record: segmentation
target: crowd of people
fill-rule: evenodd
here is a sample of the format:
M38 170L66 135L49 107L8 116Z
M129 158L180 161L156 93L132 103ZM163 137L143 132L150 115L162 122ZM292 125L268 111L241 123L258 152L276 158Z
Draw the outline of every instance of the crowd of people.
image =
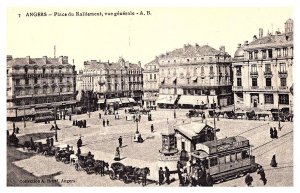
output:
M73 120L73 126L78 126L80 128L86 128L87 127L86 120L82 120L76 121L78 120Z

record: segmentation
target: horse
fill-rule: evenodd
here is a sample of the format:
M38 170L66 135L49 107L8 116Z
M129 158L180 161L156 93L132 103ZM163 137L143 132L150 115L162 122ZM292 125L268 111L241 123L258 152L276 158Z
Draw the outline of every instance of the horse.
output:
M134 180L135 184L137 179L138 181L140 177L142 180L142 185L145 186L147 185L147 175L150 175L150 169L147 167L143 168L134 168Z
M103 160L95 160L94 167L95 167L95 171L96 175L99 174L102 176L106 175L105 174L105 168L107 168L108 170L109 166L108 162L106 162Z
M23 145L23 149L24 151L26 147L28 151L31 150L36 151L37 149L36 145L34 142L32 145L31 141L24 141Z
M11 144L11 143L16 147L18 147L19 139L14 135L10 135L8 138L8 143Z

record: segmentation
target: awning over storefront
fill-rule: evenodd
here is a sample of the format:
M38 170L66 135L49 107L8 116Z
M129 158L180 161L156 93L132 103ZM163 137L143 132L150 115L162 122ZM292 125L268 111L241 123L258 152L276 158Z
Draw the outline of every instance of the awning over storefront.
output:
M121 104L121 102L120 98L114 98L112 99L108 99L106 100L108 104L109 103L117 103Z
M195 105L200 105L209 103L207 101L207 96L202 95L204 96L187 95L182 95L179 100L178 103L179 104Z
M105 103L105 99L98 99L98 102L96 103L101 104Z
M128 103L130 103L129 99L125 97L124 98L120 98L120 99L123 104Z
M156 102L157 104L161 103L159 104L174 104L176 99L177 99L177 95L159 95L159 96Z
M132 103L136 103L136 101L132 98L128 98L129 102Z

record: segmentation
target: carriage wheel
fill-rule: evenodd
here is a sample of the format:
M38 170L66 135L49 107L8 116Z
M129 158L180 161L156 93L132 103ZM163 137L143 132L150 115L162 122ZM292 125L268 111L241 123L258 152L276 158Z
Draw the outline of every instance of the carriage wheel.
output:
M109 176L111 180L115 180L116 179L116 175L114 171L112 170L109 171Z
M127 175L124 175L123 178L124 183L127 184L129 183L129 179Z

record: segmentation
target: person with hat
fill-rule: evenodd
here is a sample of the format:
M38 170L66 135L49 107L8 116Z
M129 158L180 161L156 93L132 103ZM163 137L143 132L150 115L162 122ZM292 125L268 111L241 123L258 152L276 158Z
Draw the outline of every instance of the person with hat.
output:
M162 167L160 167L159 172L159 185L162 185L164 180L164 173L162 169Z
M114 160L116 161L120 161L120 148L118 147L117 146Z
M253 178L250 174L251 173L247 173L246 177L245 178L245 182L248 187L251 186L252 186Z
M82 141L81 137L80 137L77 142L77 146L79 149L82 145Z
M262 180L264 185L266 185L267 181L267 179L266 179L264 170L261 165L260 167L259 165L257 173L258 174L261 176L260 180Z
M166 182L169 186L170 182L170 171L167 166L166 168L165 166L165 174Z
M270 166L273 167L277 167L278 163L276 161L276 154L274 153L271 160Z
M118 140L119 144L119 147L122 148L122 136L120 136Z

